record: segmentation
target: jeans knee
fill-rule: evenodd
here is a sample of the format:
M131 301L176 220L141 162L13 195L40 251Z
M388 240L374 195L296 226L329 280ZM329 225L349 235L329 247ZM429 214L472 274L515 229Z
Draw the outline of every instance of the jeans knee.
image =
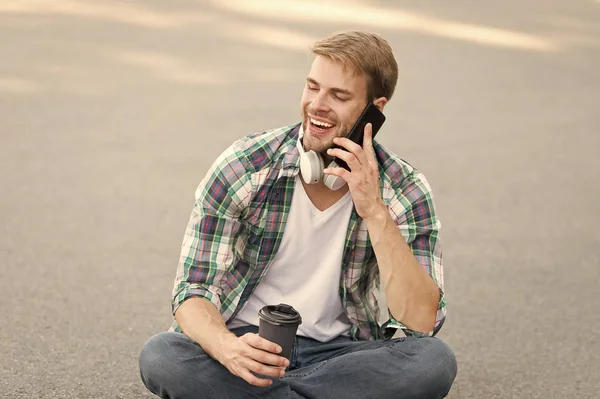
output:
M422 338L424 346L423 349L423 365L426 369L425 375L427 380L422 386L428 386L432 389L431 396L424 395L423 397L444 397L450 390L457 374L457 363L455 355L451 348L444 342L437 338Z
M155 335L148 339L141 349L139 357L139 363L140 373L142 380L148 389L155 393L155 387L162 382L168 377L167 375L172 368L170 364L173 360L169 348L169 341L172 339L171 334L177 334L164 332Z

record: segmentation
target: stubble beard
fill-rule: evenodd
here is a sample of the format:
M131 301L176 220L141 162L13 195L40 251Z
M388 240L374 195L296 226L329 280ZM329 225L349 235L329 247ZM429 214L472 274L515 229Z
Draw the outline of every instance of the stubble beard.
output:
M350 127L346 124L336 124L335 131L335 136L331 137L327 142L323 142L314 138L309 131L309 127L310 123L308 115L306 112L303 112L303 125L304 134L303 143L305 151L314 151L321 154L324 159L329 161L333 159L333 157L331 157L325 152L334 145L333 140L334 137L344 137L348 134Z

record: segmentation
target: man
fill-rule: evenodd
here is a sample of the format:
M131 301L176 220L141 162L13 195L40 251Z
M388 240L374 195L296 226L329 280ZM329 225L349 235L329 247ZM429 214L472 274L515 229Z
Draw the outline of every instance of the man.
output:
M171 330L151 337L140 352L141 377L148 389L164 398L439 398L447 394L456 375L456 360L451 350L434 336L445 318L440 244L438 240L439 222L434 212L430 187L422 174L372 140L372 125L365 126L363 148L345 137L369 102L382 110L393 94L399 71L389 44L377 35L360 32L346 32L330 36L312 45L314 59L301 100L302 123L254 134L237 141L217 159L196 191L196 202L185 234L173 296L174 323ZM300 312L302 319L290 360L279 355L282 347L257 335L259 308L287 302ZM336 156L351 168L326 167L323 174L343 179L345 183L339 190L331 190L321 181L307 183L300 167L301 152L319 152L326 166ZM375 294L381 285L388 304L389 321L379 325L380 310ZM390 338L398 328L406 332L404 337Z

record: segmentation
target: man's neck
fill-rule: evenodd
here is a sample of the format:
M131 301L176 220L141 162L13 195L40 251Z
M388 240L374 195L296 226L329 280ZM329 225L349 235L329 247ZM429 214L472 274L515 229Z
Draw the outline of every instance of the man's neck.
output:
M347 183L343 187L336 191L331 190L321 182L314 184L306 184L302 178L301 180L302 184L307 195L315 207L321 211L324 211L341 199L349 190Z

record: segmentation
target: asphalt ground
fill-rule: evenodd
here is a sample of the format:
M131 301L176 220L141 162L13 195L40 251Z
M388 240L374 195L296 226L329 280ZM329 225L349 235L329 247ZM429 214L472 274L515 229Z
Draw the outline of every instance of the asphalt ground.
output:
M308 44L337 30L360 29L381 33L392 44L402 72L396 94L386 109L387 119L378 140L425 173L431 183L442 223L448 319L440 335L456 352L460 371L451 395L456 398L595 398L600 396L600 320L598 288L600 253L600 135L600 1L467 1L295 1L123 1L26 0L0 2L0 398L149 398L139 378L136 358L146 338L170 326L170 296L183 232L192 206L194 190L217 155L233 141L247 134L296 122L304 79L309 69Z

